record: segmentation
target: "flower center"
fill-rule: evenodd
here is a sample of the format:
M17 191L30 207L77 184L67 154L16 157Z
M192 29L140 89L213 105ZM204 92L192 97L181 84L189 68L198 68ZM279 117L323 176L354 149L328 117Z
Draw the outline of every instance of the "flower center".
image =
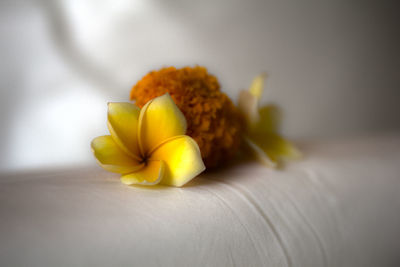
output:
M140 164L144 164L147 165L149 158L149 156L145 155L141 157Z

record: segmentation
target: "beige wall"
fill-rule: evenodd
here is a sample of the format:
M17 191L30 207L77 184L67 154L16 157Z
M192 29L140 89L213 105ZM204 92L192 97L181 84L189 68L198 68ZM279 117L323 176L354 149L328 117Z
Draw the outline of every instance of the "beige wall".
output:
M320 138L349 135L360 135L399 131L400 67L397 6L389 1L238 1L117 1L44 1L2 1L0 11L0 122L2 126L0 130L0 169L61 164L83 164L93 161L88 148L92 137L106 133L105 120L106 102L128 100L129 88L149 70L164 65L187 65L202 64L219 77L224 90L235 99L240 89L247 86L255 74L265 70L270 75L263 101L280 103L284 111L284 134L296 138Z

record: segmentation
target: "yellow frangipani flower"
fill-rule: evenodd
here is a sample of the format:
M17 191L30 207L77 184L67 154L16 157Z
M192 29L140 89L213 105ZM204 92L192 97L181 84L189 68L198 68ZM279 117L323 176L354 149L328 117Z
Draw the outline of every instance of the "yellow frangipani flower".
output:
M151 100L140 109L132 103L108 103L108 126L111 136L101 136L94 139L91 144L93 152L100 166L109 171L120 173L122 183L129 185L135 184L146 185L154 185L160 183L166 185L181 187L205 170L198 144L190 137L185 135L187 124L185 118L168 93Z
M273 105L268 105L259 107L259 101L261 98L263 92L264 82L266 75L262 74L254 78L249 90L240 91L239 101L238 106L245 118L245 132L243 135L244 142L260 162L270 167L276 167L278 163L282 160L299 158L301 155L300 151L293 145L279 134L280 114L278 107Z

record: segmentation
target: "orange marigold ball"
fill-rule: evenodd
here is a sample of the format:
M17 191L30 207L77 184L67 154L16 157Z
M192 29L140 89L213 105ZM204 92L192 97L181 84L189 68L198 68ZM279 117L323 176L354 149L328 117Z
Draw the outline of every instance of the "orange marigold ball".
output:
M132 89L130 95L130 99L136 101L136 105L141 107L150 100L168 92L171 96L176 104L186 117L188 126L187 135L191 136L198 144L205 164L208 168L217 166L220 163L229 159L237 153L241 139L241 119L240 114L227 95L220 91L220 86L216 77L207 73L207 69L203 67L197 66L195 67L186 67L179 69L172 67L163 68L157 71L153 71L144 76Z

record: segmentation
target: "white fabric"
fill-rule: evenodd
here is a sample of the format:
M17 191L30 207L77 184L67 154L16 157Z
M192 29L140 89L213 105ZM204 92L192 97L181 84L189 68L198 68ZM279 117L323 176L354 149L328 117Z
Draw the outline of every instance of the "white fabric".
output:
M71 170L60 170L2 175L0 181L0 266L376 266L399 265L400 215L400 137L384 137L308 143L303 146L306 157L302 161L291 163L282 171L267 169L255 163L246 163L222 170L201 175L184 188L155 187L151 188L126 186L120 183L116 175L103 171L99 167Z

